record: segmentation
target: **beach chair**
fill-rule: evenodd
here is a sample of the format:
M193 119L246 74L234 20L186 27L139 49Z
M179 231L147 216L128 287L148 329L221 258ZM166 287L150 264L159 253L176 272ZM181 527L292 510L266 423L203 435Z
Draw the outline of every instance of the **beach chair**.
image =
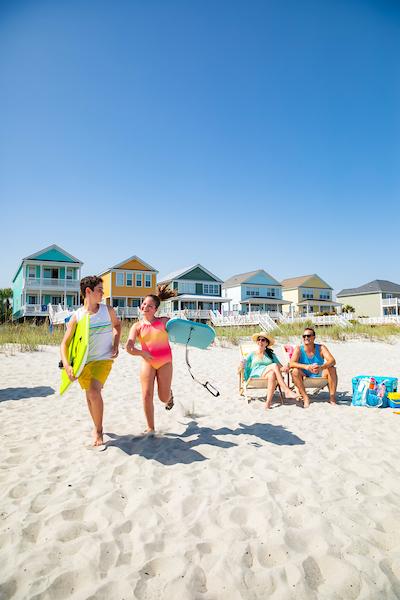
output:
M318 395L324 388L328 386L328 379L321 377L316 378L310 377L304 377L303 382L304 386L307 392L312 389L312 396L314 397ZM288 365L290 361L295 347L295 346L288 344L284 345L284 349L288 357ZM296 389L288 372L288 384L291 389Z
M265 397L268 387L268 383L267 379L261 378L252 378L245 381L244 378L244 370L243 368L239 370L239 391L240 395L246 398L248 403L260 396L255 395L255 391L260 390L265 390ZM250 353L257 349L256 345L253 343L244 343L240 345L241 359L246 359ZM280 395L280 399L282 404L284 398L280 387L278 384L276 387Z

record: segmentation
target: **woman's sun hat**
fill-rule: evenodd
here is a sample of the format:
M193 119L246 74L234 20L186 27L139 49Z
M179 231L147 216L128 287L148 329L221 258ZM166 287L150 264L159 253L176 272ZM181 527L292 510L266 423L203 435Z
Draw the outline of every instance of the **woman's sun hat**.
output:
M252 335L252 340L255 342L257 342L258 338L261 337L267 339L268 341L267 347L271 347L275 344L275 340L264 332L261 331Z

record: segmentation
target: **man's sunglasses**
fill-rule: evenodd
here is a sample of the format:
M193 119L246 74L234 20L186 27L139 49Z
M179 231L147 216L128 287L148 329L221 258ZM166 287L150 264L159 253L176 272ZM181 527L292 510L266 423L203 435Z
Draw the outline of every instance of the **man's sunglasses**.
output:
M310 338L314 337L314 334L305 334L301 337L303 337L303 339Z

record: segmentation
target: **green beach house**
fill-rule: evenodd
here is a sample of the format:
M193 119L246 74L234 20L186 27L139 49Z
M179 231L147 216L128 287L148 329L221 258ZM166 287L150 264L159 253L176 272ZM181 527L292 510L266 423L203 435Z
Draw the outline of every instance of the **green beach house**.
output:
M65 308L74 308L80 305L79 287L81 276L82 262L58 246L54 244L35 253L23 258L12 281L13 299L13 320L29 317L44 317L48 315L48 304L57 305L61 304Z
M210 310L221 311L221 305L224 299L221 295L221 288L222 280L213 274L200 264L196 264L173 272L161 278L158 283L163 284L167 284L177 292L177 296L163 302L160 308L163 314L172 314L177 311L186 310L189 318L208 319Z

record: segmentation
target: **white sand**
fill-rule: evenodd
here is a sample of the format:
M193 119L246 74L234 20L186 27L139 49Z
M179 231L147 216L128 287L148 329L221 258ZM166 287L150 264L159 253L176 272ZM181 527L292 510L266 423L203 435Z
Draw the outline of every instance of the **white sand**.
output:
M169 413L156 401L156 423L161 434L153 439L138 437L145 425L141 407L138 374L140 361L121 352L105 388L105 450L89 448L91 425L83 395L76 383L62 399L54 391L58 385L58 349L50 348L31 354L0 355L1 464L0 487L0 599L190 599L218 600L255 599L307 600L360 599L378 600L400 598L400 499L399 436L400 416L389 410L349 407L352 375L360 374L400 376L400 344L354 342L345 344L328 344L338 361L342 403L332 408L325 393L306 411L291 403L265 412L263 402L247 403L238 396L236 369L239 350L215 347L208 351L191 351L191 362L196 374L205 376L221 390L221 398L215 399L191 380L185 365L183 348L174 348L174 392L178 405Z

